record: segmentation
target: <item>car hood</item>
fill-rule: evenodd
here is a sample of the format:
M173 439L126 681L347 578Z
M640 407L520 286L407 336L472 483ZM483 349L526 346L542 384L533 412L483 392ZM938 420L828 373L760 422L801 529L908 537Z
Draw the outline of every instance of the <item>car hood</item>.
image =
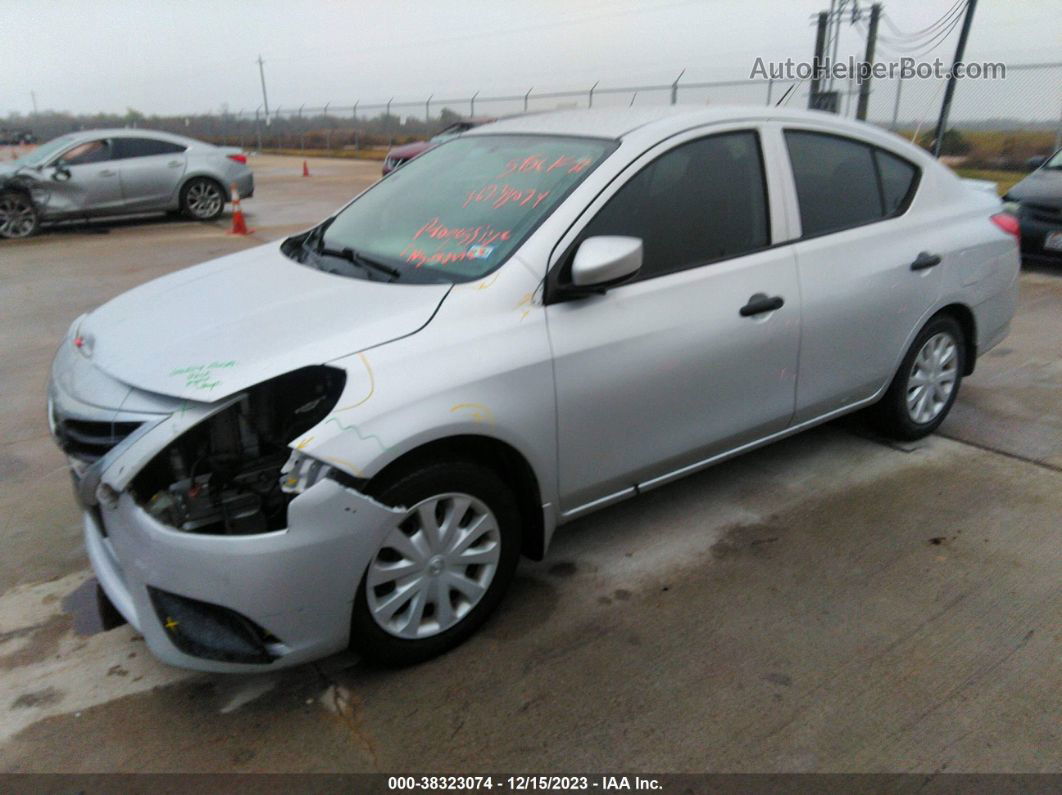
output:
M1062 171L1051 169L1040 169L1025 178L1007 192L1007 198L1019 201L1031 201L1056 207L1062 207Z
M323 363L414 333L427 324L449 291L449 284L406 285L369 281L330 274L290 261L275 243L224 257L156 279L121 295L84 317L75 332L83 339L83 350L101 371L129 385L155 393L210 403L270 378L304 366Z
M387 156L403 159L410 159L422 153L433 146L429 141L419 141L399 146L393 147L388 151Z

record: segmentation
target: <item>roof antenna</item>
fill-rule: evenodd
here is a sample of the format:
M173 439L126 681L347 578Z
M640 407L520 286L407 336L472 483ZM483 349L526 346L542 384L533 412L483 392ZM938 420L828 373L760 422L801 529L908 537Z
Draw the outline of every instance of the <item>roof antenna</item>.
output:
M775 107L781 106L784 103L791 93L796 87L799 83L794 83L787 90L780 99L776 102Z

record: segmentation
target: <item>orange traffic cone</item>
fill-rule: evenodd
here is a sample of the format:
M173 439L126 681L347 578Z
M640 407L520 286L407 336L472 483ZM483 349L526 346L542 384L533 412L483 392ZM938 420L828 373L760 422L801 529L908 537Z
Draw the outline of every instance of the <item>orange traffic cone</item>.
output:
M308 165L306 160L304 160L303 165L303 171L302 176L305 177L309 177L310 175L308 168Z
M232 227L229 234L238 235L248 235L255 230L248 229L240 204L240 199L236 184L232 182L231 187L232 202L233 204Z

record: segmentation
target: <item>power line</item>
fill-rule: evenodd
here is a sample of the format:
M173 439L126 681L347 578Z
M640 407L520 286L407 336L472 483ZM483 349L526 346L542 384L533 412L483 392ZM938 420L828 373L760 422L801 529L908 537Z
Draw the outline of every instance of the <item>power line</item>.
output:
M882 37L896 49L903 51L913 51L925 46L954 28L962 19L969 2L963 2L945 18L942 18L942 23L933 34L927 38L921 37L907 40L888 37Z
M887 12L881 16L887 24L899 38L910 40L916 39L939 28L956 10L960 6L964 4L965 0L956 0L953 6L935 22L923 29L909 33L903 31L896 26L891 20Z

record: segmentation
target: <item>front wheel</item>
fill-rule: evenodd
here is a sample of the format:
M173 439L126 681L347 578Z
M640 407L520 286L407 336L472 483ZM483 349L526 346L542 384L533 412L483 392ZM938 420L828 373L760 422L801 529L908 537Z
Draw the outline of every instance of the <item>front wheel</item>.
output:
M522 524L514 494L493 471L477 463L456 461L418 466L373 488L375 497L386 504L408 506L408 510L390 527L358 585L353 607L351 630L351 648L378 662L394 665L405 665L429 659L461 643L481 625L500 602L514 574L520 553Z
M226 198L222 187L214 180L207 178L194 178L185 185L181 192L180 203L181 211L189 217L201 221L212 221L221 216L226 202Z
M904 440L915 440L932 433L945 419L956 399L967 357L964 334L957 321L949 315L941 315L931 320L914 340L889 388L875 409L874 416L878 428L888 436Z
M6 191L0 194L0 237L7 238L23 238L31 236L39 230L39 214L30 196L20 191Z

